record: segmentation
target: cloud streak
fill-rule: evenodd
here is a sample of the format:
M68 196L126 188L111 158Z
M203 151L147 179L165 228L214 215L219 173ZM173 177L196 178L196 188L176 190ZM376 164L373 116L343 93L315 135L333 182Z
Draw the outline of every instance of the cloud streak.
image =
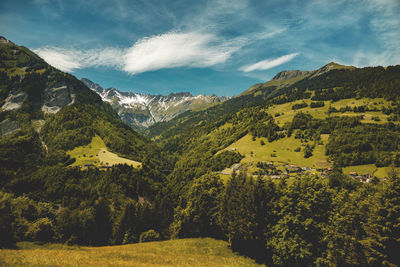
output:
M237 40L225 41L221 40L212 34L207 34L196 32L183 33L173 32L163 34L144 38L136 42L132 47L124 49L118 48L95 49L84 51L73 49L68 49L53 47L46 47L33 50L40 56L51 65L63 71L72 72L77 69L93 67L109 67L119 69L133 75L145 72L168 68L185 67L208 67L223 63L230 58L232 54L241 48L244 44L243 40Z
M259 70L266 70L283 64L290 61L298 55L300 54L298 53L293 53L291 54L285 55L275 59L269 59L263 60L253 64L249 65L242 66L239 70L243 71L244 72L249 72Z
M112 48L95 49L84 51L73 49L67 49L49 46L42 48L32 50L41 57L48 63L54 67L66 72L72 72L77 69L93 67L105 67L122 68L122 63L120 59L124 56L124 50Z
M165 34L142 39L136 43L132 47L128 49L124 57L124 65L123 70L131 74L136 74L144 72L167 68L186 67L206 67L213 66L220 63L224 63L229 57L241 47L242 44L222 41L212 34L205 34L193 32L185 33L170 32Z

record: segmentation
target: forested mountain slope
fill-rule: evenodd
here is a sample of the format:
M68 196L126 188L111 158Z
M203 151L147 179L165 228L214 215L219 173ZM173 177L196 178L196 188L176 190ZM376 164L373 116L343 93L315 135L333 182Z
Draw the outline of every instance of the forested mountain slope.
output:
M0 41L0 181L1 197L4 201L2 220L12 220L7 224L1 223L0 231L3 244L14 240L37 239L27 232L29 227L45 227L49 233L44 239L90 244L108 244L113 237L116 243L121 243L126 231L125 226L115 226L118 218L127 205L138 213L140 198L142 203L151 203L155 198L165 175L165 169L170 169L162 158L161 152L156 145L124 124L110 105L102 101L99 95L94 92L73 76L53 68L28 49L11 42L2 37ZM103 141L107 148L119 156L139 162L141 167L135 168L126 165L108 166L106 172L89 166L71 167L76 159L69 156L72 149L90 144L95 136ZM140 233L156 226L148 220L146 226L128 230L137 238ZM31 209L30 216L16 215L19 211L7 212L7 208ZM139 217L152 213L154 218L153 210L146 206Z
M270 82L254 86L241 95L203 111L185 113L166 123L157 124L149 128L148 134L161 144L165 150L176 155L178 160L170 178L183 185L182 180L190 180L208 171L221 171L239 161L254 174L265 173L258 162L279 161L283 172L291 165L298 167L320 169L336 166L343 167L358 165L374 164L375 168L388 167L392 165L400 166L398 152L399 126L398 122L400 109L399 100L400 66L365 68L361 69L330 63L315 71L287 71L277 74Z
M400 102L399 96L400 66L378 67L358 69L330 63L319 70L310 72L280 73L271 81L263 85L256 85L241 95L204 111L183 114L168 123L156 124L148 131L169 153L176 155L176 162L173 172L168 176L171 206L175 207L170 214L172 236L183 237L209 236L228 239L232 249L254 258L270 266L397 266L400 262L397 252L399 245L398 236L399 178L396 173L400 166L399 148L400 128Z

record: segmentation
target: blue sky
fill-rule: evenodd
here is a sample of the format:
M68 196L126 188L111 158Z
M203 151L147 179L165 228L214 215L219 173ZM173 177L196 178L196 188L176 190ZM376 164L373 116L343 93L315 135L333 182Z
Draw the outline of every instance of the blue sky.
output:
M255 83L267 81L281 70L309 70L316 69L332 61L356 67L400 64L400 0L305 1L295 0L291 1L211 0L207 1L179 0L146 0L140 1L118 0L113 1L93 0L36 0L32 1L12 0L1 0L0 5L0 34L14 42L32 49L52 65L79 78L86 77L105 87L115 87L123 91L128 91L157 94L167 94L171 92L188 91L197 94L237 95Z

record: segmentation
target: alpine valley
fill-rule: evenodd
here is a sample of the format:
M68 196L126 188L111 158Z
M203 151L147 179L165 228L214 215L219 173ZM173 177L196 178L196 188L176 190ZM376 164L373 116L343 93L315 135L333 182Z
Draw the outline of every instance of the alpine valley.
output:
M209 96L203 95L192 96L189 92L176 93L172 93L166 96L135 93L129 92L121 92L114 88L104 89L99 85L85 78L80 79L86 86L99 94L104 102L108 103L115 109L122 121L134 128L140 129L144 129L158 122L162 122L167 121L188 110L194 110L192 111L203 109L217 103L225 101L229 97L218 97L214 95Z
M31 50L0 37L0 248L0 266L103 266L110 265L133 266L259 266L400 266L400 177L400 65L357 68L332 62L315 70L281 71L269 81L244 88L241 94L232 98L181 93L172 93L167 96L122 92L114 88L105 89L88 79L78 79L51 66Z

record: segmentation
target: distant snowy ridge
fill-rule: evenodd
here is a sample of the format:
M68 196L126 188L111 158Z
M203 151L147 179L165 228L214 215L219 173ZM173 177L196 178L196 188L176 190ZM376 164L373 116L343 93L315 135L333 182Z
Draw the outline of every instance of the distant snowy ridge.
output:
M148 127L155 123L160 122L167 121L188 110L197 110L209 106L213 104L222 102L228 99L228 97L219 97L215 95L207 96L202 94L194 96L188 92L172 93L168 95L156 95L126 92L122 92L114 88L105 89L99 85L85 78L80 79L86 86L99 94L104 102L110 103L124 122L136 128L143 129Z

